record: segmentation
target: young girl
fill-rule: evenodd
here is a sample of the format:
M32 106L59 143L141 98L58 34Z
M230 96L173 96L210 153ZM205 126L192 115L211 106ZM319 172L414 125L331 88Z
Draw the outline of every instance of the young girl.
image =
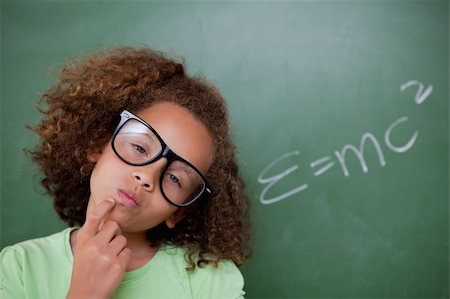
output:
M248 204L235 160L235 149L230 138L226 104L219 92L201 78L187 76L183 66L160 53L147 48L140 49L125 47L102 52L63 66L57 82L40 99L47 106L40 110L45 116L35 129L42 142L30 154L43 170L42 184L54 200L54 206L58 214L70 227L48 237L26 241L3 249L0 254L0 298L243 298L243 277L238 269L249 256L248 242L249 236Z

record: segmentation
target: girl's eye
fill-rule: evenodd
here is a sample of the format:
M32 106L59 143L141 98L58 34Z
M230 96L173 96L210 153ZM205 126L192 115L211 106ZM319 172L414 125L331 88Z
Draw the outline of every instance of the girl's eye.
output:
M169 179L171 183L175 184L176 185L181 188L181 183L177 176L174 175L169 173L168 176Z
M178 184L179 182L178 178L174 175L173 174L169 174L169 179L170 177L171 182Z
M132 144L132 145L135 149L135 150L141 154L145 154L144 155L146 154L146 150L141 146L136 144Z

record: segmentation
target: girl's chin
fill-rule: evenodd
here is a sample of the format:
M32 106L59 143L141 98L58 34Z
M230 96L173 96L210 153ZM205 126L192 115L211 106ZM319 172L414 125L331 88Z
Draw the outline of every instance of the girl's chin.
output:
M132 216L128 214L119 207L117 207L115 206L112 210L107 216L108 220L115 221L120 225L122 226L122 224L126 224L131 217Z

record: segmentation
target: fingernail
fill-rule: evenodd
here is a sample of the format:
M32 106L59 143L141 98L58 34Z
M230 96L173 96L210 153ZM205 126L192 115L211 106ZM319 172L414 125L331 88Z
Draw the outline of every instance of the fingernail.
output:
M115 203L114 199L111 198L107 198L106 200L112 203Z

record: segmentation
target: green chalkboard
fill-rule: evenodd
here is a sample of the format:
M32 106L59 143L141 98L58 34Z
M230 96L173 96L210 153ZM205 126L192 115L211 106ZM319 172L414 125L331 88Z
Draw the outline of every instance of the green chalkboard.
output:
M185 58L190 73L204 75L217 84L228 101L242 174L247 184L252 206L254 256L243 268L247 298L449 298L449 1L310 1L254 2L36 1L1 1L1 247L26 239L48 235L65 227L53 211L51 202L39 186L39 175L21 150L37 142L25 125L38 123L40 117L33 104L52 82L49 72L69 57L78 56L116 45L147 45Z

